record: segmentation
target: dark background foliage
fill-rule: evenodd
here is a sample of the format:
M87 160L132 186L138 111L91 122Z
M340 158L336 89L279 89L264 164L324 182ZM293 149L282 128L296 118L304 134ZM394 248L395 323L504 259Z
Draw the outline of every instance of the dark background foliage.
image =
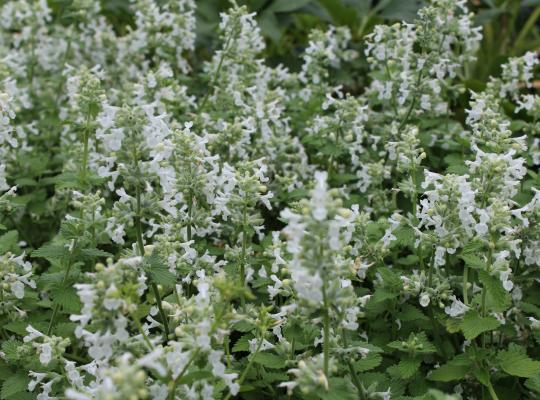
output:
M307 41L307 35L312 28L328 25L347 25L351 30L355 44L361 45L363 36L369 33L375 24L399 21L411 22L420 8L427 3L423 0L238 0L238 4L246 4L250 10L257 13L257 18L268 45L268 58L276 63L282 63L291 68L297 67L299 61L298 56ZM507 57L522 54L526 51L540 49L540 35L537 22L540 17L540 0L471 0L468 5L476 14L477 23L484 26L484 40L474 78L483 81L491 74L497 74L497 68ZM196 0L198 9L197 13L198 49L201 56L209 55L213 44L220 13L229 7L230 0ZM133 17L129 9L129 0L102 0L104 11L120 32L131 23ZM58 9L62 8L67 0L53 0Z

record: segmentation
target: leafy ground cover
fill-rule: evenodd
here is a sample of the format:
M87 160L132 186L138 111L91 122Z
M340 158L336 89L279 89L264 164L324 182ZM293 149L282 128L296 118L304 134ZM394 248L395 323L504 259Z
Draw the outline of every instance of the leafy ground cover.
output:
M540 398L540 178L540 101L537 76L540 9L536 1L472 2L450 0L414 1L249 1L244 4L216 1L45 1L15 0L0 4L0 400L270 399L530 399Z

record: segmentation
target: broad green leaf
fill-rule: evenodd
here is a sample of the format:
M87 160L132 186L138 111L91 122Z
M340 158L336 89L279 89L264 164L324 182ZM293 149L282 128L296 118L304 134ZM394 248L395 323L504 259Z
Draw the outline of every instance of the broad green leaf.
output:
M232 349L232 352L245 352L249 351L249 340L253 339L255 337L254 336L250 334L246 334L241 337L235 343Z
M4 354L5 359L8 361L17 361L19 356L17 351L20 346L21 346L22 342L16 340L10 339L3 342L1 347Z
M114 256L112 254L102 250L95 248L85 248L87 249L82 249L81 252L84 256L91 258L106 257L110 257Z
M73 287L69 286L63 286L54 288L54 292L52 293L53 303L61 306L66 312L71 313L76 313L80 310L81 304L79 297L76 291Z
M329 390L327 391L321 390L319 394L322 400L355 400L354 392L351 391L348 385L346 380L342 378L329 378Z
M194 371L187 374L178 380L178 383L187 385L192 384L197 381L199 381L211 378L213 376L211 372L209 371L204 370L200 370L198 371Z
M484 271L479 271L478 275L481 282L486 291L486 305L488 310L492 310L498 312L502 312L506 310L510 307L512 301L511 296L508 291L506 291L502 285L501 281L496 277L490 275Z
M27 375L23 373L18 373L20 374L13 375L8 378L3 382L1 391L0 392L0 398L3 400L7 400L16 399L16 395L27 390L27 386L30 379Z
M501 369L510 375L526 378L530 378L536 375L540 374L540 362L529 358L524 349L516 345L511 345L508 350L499 352L497 356Z
M255 363L262 365L265 367L273 369L277 369L285 367L285 360L281 357L277 355L271 353L263 352L258 352L252 356Z
M233 330L241 332L248 332L252 331L257 328L255 325L245 320L243 320L236 322L233 326Z
M7 232L1 236L0 237L0 254L4 254L8 251L14 251L17 247L18 236L18 232L16 230L12 230L12 231Z
M434 370L428 375L428 379L433 380L431 381L448 382L463 379L470 370L470 365L455 364L450 362L450 363L445 364Z
M408 379L412 377L416 373L417 373L421 364L421 359L414 357L406 357L401 360L397 366L397 369L402 379Z
M420 321L427 321L428 318L419 308L406 303L401 306L401 311L395 315L401 322Z
M267 9L277 13L285 13L297 10L303 7L311 2L313 0L274 0Z
M538 374L531 377L525 381L525 385L528 389L540 394L540 374Z
M484 317L480 316L478 312L474 310L466 312L461 322L460 327L464 335L467 340L471 340L477 337L484 332L490 331L495 329L499 327L500 323L497 319L491 316L486 316Z
M464 262L466 266L474 269L485 270L486 268L486 264L484 260L483 260L478 256L474 254L461 254L460 257Z
M165 286L174 286L176 282L176 276L170 272L166 264L162 260L156 251L153 251L150 256L145 257L144 262L144 269L153 283Z
M37 249L32 252L32 257L37 258L56 259L60 259L67 255L68 251L67 247L63 244L48 243Z
M489 371L488 371L484 368L475 367L472 371L476 379L483 385L487 387L490 385L490 376Z
M379 353L370 352L363 358L357 360L354 364L355 371L359 373L368 371L377 367L382 363L382 357Z

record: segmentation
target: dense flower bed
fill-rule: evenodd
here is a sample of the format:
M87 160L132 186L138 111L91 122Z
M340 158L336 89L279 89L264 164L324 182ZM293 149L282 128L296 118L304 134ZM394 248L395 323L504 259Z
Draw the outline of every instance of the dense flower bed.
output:
M540 397L540 241L540 100L532 86L538 56L531 52L504 62L498 76L470 91L469 72L483 35L463 0L434 0L420 10L414 24L377 25L360 49L350 45L351 32L342 26L312 31L297 71L265 61L265 44L253 14L234 4L221 17L217 48L202 68L195 68L195 0L132 1L133 24L122 34L102 15L97 1L76 1L54 18L46 0L5 1L0 9L0 355L0 399L287 399L512 399ZM339 73L361 56L370 68L362 89L339 83Z

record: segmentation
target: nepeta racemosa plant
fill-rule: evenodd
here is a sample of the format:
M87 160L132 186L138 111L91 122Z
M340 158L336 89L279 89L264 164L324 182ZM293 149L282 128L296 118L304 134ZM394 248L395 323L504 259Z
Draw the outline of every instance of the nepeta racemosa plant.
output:
M198 42L196 14L205 13L204 2L136 0L124 3L128 24L113 23L108 4L79 0L67 3L20 0L3 2L0 8L0 395L2 399L308 399L495 399L536 398L540 392L540 300L537 295L540 261L539 99L535 92L538 56L532 52L503 61L498 74L485 82L473 80L482 33L465 1L430 0L410 22L361 27L372 30L365 37L346 27L316 27L297 48L297 65L278 64L260 26L277 8L275 1L260 16L233 2L221 16L211 43Z

